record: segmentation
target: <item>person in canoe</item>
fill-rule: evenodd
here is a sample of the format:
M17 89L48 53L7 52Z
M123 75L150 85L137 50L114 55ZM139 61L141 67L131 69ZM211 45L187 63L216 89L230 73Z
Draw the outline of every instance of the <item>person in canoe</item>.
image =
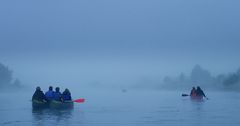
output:
M42 102L46 102L47 100L47 99L44 94L43 91L42 92L40 87L37 87L35 92L34 93L32 97L32 102L34 100Z
M71 101L72 100L70 91L68 89L64 89L66 90L62 93L62 97L63 101Z
M196 95L199 97L205 97L206 99L206 96L202 89L198 86L197 85Z
M62 95L60 91L60 88L58 87L56 87L55 90L53 97L53 100L60 101L62 101Z
M196 97L197 95L196 88L194 87L193 86L190 94L191 97Z
M48 101L50 101L54 99L54 94L53 87L51 86L49 86L49 90L45 93L45 95Z

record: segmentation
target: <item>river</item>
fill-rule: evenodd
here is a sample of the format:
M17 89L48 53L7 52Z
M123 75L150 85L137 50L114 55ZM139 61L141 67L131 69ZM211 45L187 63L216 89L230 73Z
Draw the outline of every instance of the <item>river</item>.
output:
M53 126L51 125L60 126L161 126L227 126L225 125L236 126L240 124L239 116L240 112L240 93L234 92L206 92L210 100L198 101L193 101L188 97L181 97L181 91L135 91L129 90L126 92L121 92L121 90L87 90L80 92L72 92L72 96L75 98L85 97L86 101L85 103L74 103L74 109L68 110L51 110L47 109L43 110L33 110L31 104L30 100L33 92L29 92L21 93L23 92L11 93L1 93L0 98L1 102L0 107L0 125L3 126Z

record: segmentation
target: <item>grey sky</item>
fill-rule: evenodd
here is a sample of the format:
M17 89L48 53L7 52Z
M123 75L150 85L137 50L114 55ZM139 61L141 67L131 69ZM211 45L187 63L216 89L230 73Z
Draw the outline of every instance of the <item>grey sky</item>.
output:
M101 74L104 69L107 76L113 72L132 75L137 74L157 76L167 74L177 74L182 71L187 73L195 64L199 64L215 73L226 71L232 71L240 66L239 52L240 42L240 7L239 9L240 1L236 0L67 0L43 0L39 1L13 0L0 1L0 61L7 64L20 74L23 69L30 68L24 76L33 72L35 68L44 67L55 68L54 71L67 65L72 66L67 73L76 70L77 65L79 70L86 69L85 72ZM58 68L55 64L61 64Z

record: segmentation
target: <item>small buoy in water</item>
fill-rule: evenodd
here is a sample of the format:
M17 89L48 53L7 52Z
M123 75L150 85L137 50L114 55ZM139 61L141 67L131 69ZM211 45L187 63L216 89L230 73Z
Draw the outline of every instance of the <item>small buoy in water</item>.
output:
M122 89L122 92L125 93L128 91L126 89Z

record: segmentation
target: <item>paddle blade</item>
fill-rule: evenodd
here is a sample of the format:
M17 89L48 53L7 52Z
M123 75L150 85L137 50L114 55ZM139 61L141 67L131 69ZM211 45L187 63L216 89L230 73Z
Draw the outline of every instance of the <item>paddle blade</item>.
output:
M72 102L82 103L85 102L85 99L83 98L79 98L81 99L77 99Z
M187 94L182 94L183 97L188 96L190 95Z

